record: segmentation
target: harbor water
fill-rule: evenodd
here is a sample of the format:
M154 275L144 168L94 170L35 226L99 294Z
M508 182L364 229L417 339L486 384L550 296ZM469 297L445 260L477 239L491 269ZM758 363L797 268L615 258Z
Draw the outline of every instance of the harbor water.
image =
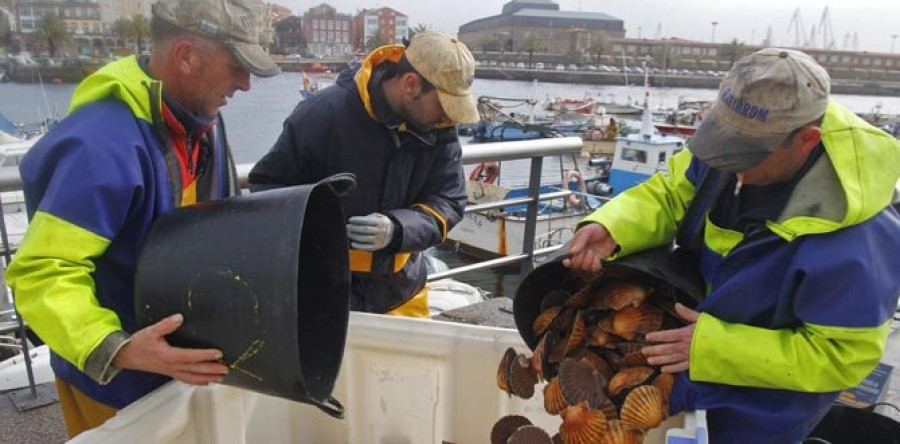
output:
M272 145L280 133L283 121L301 99L299 89L303 81L300 73L285 73L271 78L253 78L251 91L237 93L222 110L229 139L238 163L251 163L257 161ZM475 79L473 89L476 96L486 95L495 97L521 99L535 99L540 104L549 98L583 98L587 93L605 102L632 103L643 101L644 93L643 86L618 86L579 84L536 83L513 81ZM28 84L0 83L0 112L13 122L29 124L64 116L75 86L70 84ZM518 283L518 272L512 268L468 273L456 279L478 286L494 295L511 296ZM868 113L878 109L885 114L900 114L900 97L883 97L848 95L835 95L837 100L855 112ZM713 99L717 91L710 89L650 88L650 106L676 107L679 98ZM501 181L505 185L520 185L528 181L529 161L515 161L503 163ZM549 158L544 161L542 178L546 182L560 182L561 171L575 166L574 159ZM448 250L437 250L437 256L453 267L473 262ZM527 115L529 110L526 106L507 109L519 115ZM629 81L641 82L642 78L635 77ZM466 166L466 173L470 171L473 166Z

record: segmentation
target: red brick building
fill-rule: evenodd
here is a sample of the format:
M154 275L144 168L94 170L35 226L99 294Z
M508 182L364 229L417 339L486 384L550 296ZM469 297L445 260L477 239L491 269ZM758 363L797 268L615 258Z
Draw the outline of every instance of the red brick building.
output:
M408 36L409 26L408 16L391 8L383 7L383 8L368 10L363 10L356 15L353 19L354 37L353 44L356 49L372 49L367 47L367 44L380 32L383 39L381 43L385 44L396 43L401 43L403 38Z

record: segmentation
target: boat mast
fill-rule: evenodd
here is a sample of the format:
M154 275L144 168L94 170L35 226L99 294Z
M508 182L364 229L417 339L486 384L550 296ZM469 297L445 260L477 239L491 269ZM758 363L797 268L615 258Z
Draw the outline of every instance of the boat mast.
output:
M653 135L652 131L653 127L651 122L651 118L649 106L649 80L647 63L648 65L649 55L647 55L642 62L642 66L644 70L644 80L645 94L643 106L643 116L642 120L641 133L646 139Z

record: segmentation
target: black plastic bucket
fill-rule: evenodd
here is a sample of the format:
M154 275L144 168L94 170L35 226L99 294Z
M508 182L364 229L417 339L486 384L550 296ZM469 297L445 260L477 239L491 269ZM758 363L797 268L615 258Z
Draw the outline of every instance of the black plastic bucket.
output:
M180 208L159 218L151 229L139 258L135 292L136 316L140 327L148 326L176 313L184 314L184 324L166 339L175 346L198 348L216 348L223 351L223 361L232 368L222 383L314 405L333 416L341 417L344 409L331 395L343 355L349 316L350 281L348 247L343 209L339 197L355 186L352 177L317 184L278 189Z
M841 405L834 405L809 436L802 442L811 444L815 443L822 444L859 444L863 443L894 444L900 444L900 422L875 412L872 407L863 409Z
M677 296L678 301L692 308L703 298L705 285L694 260L683 255L680 250L672 251L672 247L664 246L623 257L611 262L604 263L604 273L623 268L643 273L653 278L667 282L678 290ZM570 270L561 263L568 255L569 247L568 243L546 262L533 270L523 279L516 290L513 303L513 309L516 326L522 338L531 349L535 348L537 343L532 326L541 309L542 298L553 290L564 288L573 293L576 288L565 288L572 280L568 278Z

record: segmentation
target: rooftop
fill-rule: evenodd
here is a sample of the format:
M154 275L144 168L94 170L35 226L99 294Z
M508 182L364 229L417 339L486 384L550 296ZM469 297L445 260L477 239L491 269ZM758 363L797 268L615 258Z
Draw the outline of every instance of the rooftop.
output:
M618 21L621 20L617 18L604 13L592 12L568 11L560 11L540 9L535 9L525 8L527 9L522 9L512 14L514 16L520 16L564 19L583 20L606 20Z

